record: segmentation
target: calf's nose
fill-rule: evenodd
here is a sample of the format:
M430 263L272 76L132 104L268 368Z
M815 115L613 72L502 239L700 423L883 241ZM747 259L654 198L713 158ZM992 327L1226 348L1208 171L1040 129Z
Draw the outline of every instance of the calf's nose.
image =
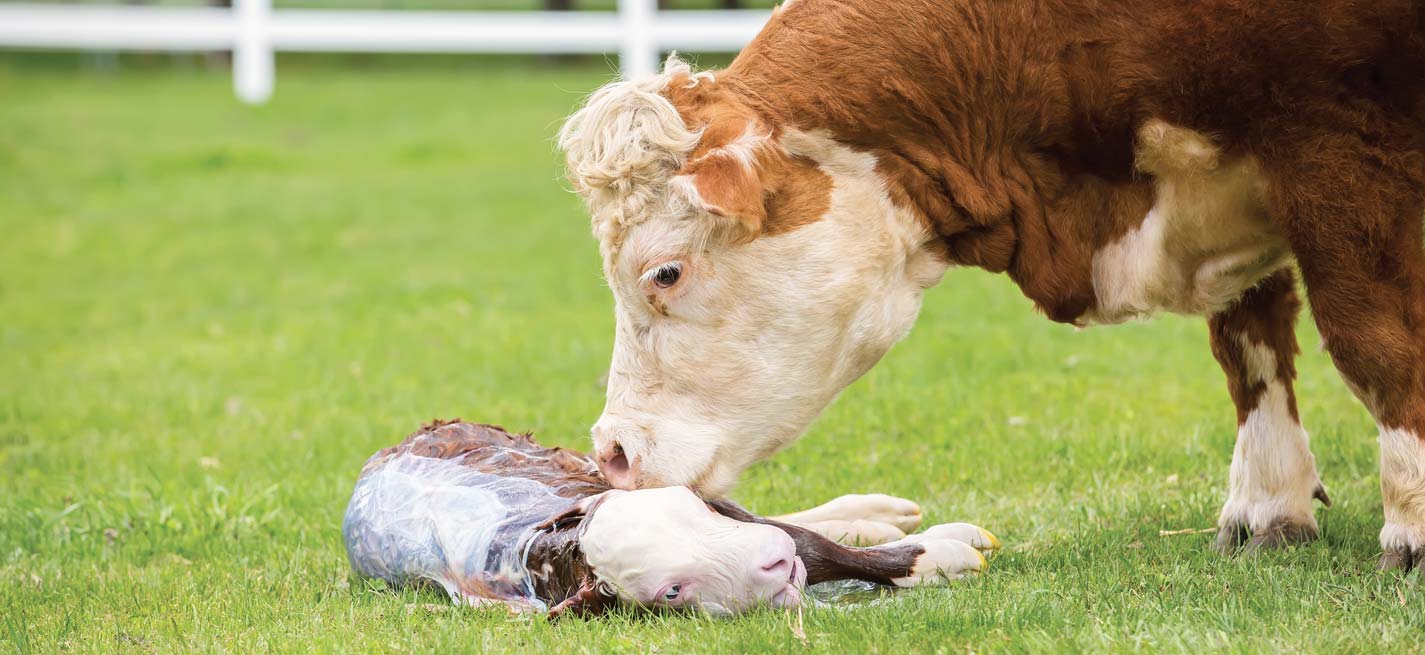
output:
M794 568L792 557L774 556L770 559L764 561L759 570L759 575L772 582L778 584L783 584L789 581L792 575Z

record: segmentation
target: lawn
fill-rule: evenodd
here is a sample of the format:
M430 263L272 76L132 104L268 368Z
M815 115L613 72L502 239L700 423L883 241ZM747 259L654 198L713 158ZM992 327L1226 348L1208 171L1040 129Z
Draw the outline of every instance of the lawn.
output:
M349 574L338 526L360 463L431 417L461 417L535 431L545 442L582 448L599 409L612 335L611 301L580 204L566 189L551 137L565 113L608 75L606 66L519 64L357 69L309 64L282 70L273 103L256 109L235 103L226 75L154 71L97 76L0 63L0 652L753 652L1423 652L1425 603L1418 576L1374 572L1380 516L1374 425L1338 380L1309 325L1302 325L1301 409L1335 507L1320 513L1325 537L1309 547L1243 560L1212 554L1210 533L1160 537L1158 531L1211 527L1223 498L1236 424L1201 319L1175 318L1082 332L1043 320L1007 280L973 270L952 271L928 296L918 327L872 372L846 392L797 445L751 470L733 497L763 514L809 506L845 492L880 491L921 501L930 522L973 521L998 533L1007 547L980 579L902 594L888 603L807 610L803 644L786 614L766 611L735 620L625 616L555 625L448 607L440 596L389 592Z

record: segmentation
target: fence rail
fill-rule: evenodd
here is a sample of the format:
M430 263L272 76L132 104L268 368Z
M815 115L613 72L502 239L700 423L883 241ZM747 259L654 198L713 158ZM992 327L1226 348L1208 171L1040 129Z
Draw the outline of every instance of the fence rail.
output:
M0 3L0 47L65 49L172 51L232 50L235 94L246 103L263 103L273 94L275 51L314 52L453 53L618 53L624 75L638 75L654 71L660 50L737 51L755 35L770 14L763 10L657 11L656 0L618 0L617 12L528 11L524 12L273 9L270 0L233 0L233 8L193 7L49 5Z

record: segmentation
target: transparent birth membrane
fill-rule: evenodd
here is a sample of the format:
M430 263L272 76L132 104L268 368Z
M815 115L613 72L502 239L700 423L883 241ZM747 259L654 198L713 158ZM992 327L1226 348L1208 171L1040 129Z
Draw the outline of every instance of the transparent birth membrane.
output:
M438 585L458 604L479 605L495 602L534 612L548 612L548 605L538 597L526 563L539 525L571 508L577 501L554 494L556 488L526 478L485 473L464 464L462 458L433 458L401 452L381 461L382 453L372 458L375 463L357 482L345 514L342 530L350 563L358 574L383 580L396 587ZM806 596L818 606L852 606L889 600L895 590L864 581L840 579L808 587Z
M554 495L549 487L531 480L481 473L455 461L402 453L358 480L343 520L343 535L351 565L357 572L398 586L437 583L458 603L476 604L496 599L542 612L549 608L536 596L533 582L524 564L538 525L571 507L575 501Z

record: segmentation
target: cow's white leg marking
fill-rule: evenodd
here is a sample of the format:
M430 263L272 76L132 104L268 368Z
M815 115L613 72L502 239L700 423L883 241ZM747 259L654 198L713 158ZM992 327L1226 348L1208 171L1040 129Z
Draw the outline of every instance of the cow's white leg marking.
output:
M861 520L890 524L904 533L910 533L918 528L922 520L921 508L915 503L905 499L883 494L855 494L841 496L817 507L774 518L781 522L806 527L810 524L831 521L847 522Z
M1219 518L1219 547L1226 549L1236 546L1236 532L1245 527L1252 535L1248 548L1313 538L1318 533L1312 498L1325 496L1309 444L1309 436L1290 411L1287 390L1278 379L1275 354L1267 347L1238 334L1249 379L1266 385L1255 407L1239 427L1230 472L1230 492Z
M1425 566L1425 444L1418 435L1407 429L1382 428L1380 434L1381 466L1381 485L1385 522L1380 534L1380 542L1385 553L1381 561L1381 568L1408 568Z

